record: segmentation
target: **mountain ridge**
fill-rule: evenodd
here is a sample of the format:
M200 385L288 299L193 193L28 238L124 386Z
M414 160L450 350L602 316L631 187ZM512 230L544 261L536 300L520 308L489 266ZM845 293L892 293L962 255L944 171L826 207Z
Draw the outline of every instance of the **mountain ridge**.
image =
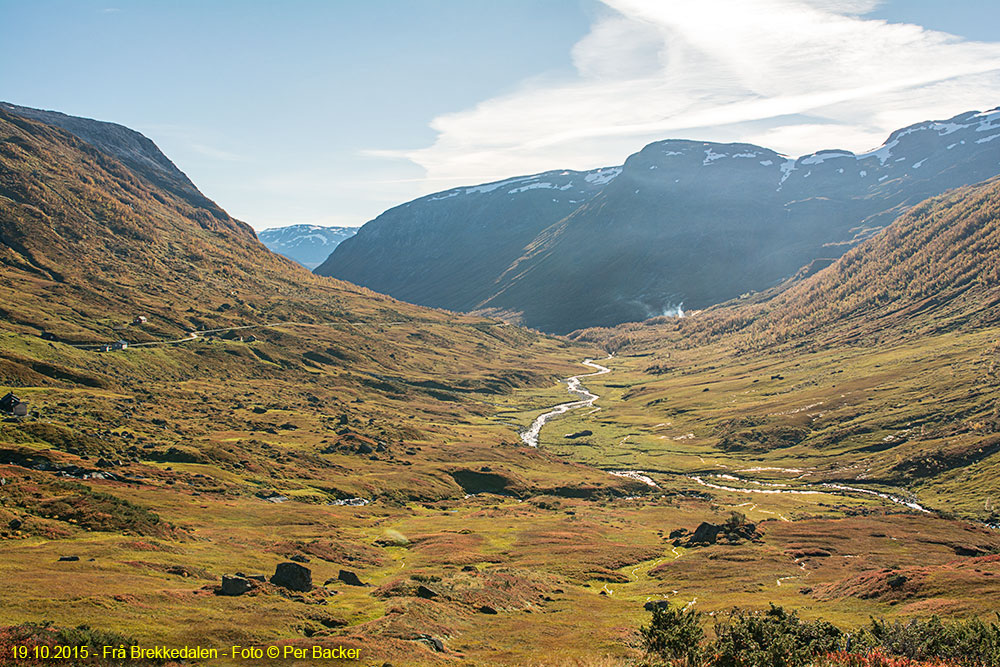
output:
M40 121L49 125L59 127L103 152L116 158L158 186L179 196L191 204L206 209L222 219L231 217L213 201L204 195L176 165L160 151L153 141L136 131L119 124L74 116L55 111L36 109L0 101L0 107L19 116Z
M500 188L523 181L546 186L540 193L572 188L579 172L551 172L430 195L393 208L365 225L350 243L341 245L315 272L339 277L409 300L457 310L506 314L512 320L558 334L589 326L606 326L686 308L700 308L777 284L817 258L837 256L885 227L906 208L948 189L985 180L1000 172L1000 108L985 112L965 112L945 121L925 121L894 131L881 147L859 154L841 150L822 150L793 159L753 144L666 140L651 143L627 159L602 186L568 202L542 199L524 203L518 188ZM474 230L487 233L483 246L503 250L489 265L478 260L485 250L464 237ZM460 275L447 275L436 264L463 264ZM490 199L476 199L484 187L490 187ZM562 173L564 180L552 182L548 175Z
M352 227L324 226L311 224L299 224L262 230L257 235L261 242L272 251L294 260L311 270L319 266L339 243L355 234L358 228Z

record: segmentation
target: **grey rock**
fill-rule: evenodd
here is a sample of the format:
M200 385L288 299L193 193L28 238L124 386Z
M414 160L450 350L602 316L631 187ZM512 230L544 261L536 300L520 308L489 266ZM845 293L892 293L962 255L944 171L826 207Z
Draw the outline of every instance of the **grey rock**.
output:
M366 586L360 579L357 574L351 571L341 569L338 574L338 580L348 585L355 586Z
M717 542L719 533L723 527L706 522L702 522L696 529L694 533L688 541L691 544L713 544Z
M432 589L424 585L419 585L416 591L416 595L421 598L428 599L433 599L439 597L438 593Z
M239 596L251 590L251 584L249 580L243 577L235 575L223 575L221 588L219 590L219 595L230 596Z
M284 562L277 565L275 573L270 579L270 583L295 591L309 591L313 588L312 583L311 570L300 564L292 562Z

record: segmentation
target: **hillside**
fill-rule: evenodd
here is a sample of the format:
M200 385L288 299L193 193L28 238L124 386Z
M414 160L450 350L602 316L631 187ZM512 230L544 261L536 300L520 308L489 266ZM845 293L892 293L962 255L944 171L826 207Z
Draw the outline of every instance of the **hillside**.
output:
M771 288L816 259L836 257L883 228L908 207L948 189L985 180L1000 172L1000 110L984 113L968 112L947 120L923 122L894 132L880 148L861 154L831 149L793 159L754 145L671 140L654 143L628 158L616 177L588 196L572 196L572 211L561 189L581 187L581 175L567 174L562 181L544 174L530 178L542 203L525 201L519 181L454 190L399 206L364 226L354 240L339 247L317 272L350 280L408 300L459 310L493 312L542 330L563 333L582 327L613 325L677 311L699 309L751 292ZM494 263L481 262L478 255L491 246L503 249ZM461 276L441 276L441 266L463 265ZM486 203L475 194L484 187L498 194ZM488 241L478 247L484 229Z
M826 268L765 294L750 296L680 318L656 318L643 323L578 332L577 339L604 346L632 360L626 364L637 375L605 419L617 426L660 419L692 434L689 445L760 466L809 467L811 479L843 484L880 484L922 504L1000 524L995 498L1000 494L1000 407L995 400L1000 381L995 355L1000 347L997 308L1000 298L1000 178L923 201L876 236L858 245ZM662 453L641 446L642 454L621 464L645 468Z
M635 349L661 346L665 336L681 347L725 340L743 350L755 350L808 340L809 347L829 347L845 344L896 342L945 331L979 329L997 325L996 307L1000 300L1000 177L978 184L961 188L917 204L885 230L845 253L841 258L812 273L797 276L769 292L747 296L681 319L660 318L612 329L580 332L579 339L600 340L611 346L625 345Z
M257 236L265 246L272 251L287 257L309 269L314 269L324 261L338 244L357 233L357 227L328 227L304 224L263 230Z
M448 410L456 423L483 410L483 400L527 384L546 384L580 355L567 344L479 318L468 318L412 306L339 281L318 277L261 246L248 226L225 214L203 209L163 190L107 154L57 128L0 110L0 248L3 344L0 380L13 387L24 384L69 389L79 385L110 391L140 391L150 400L171 401L177 383L232 382L230 400L256 382L269 381L289 404L304 404L317 420L334 403L338 415L363 412L348 401L368 396L374 403L369 412L385 412L385 423L369 418L357 433L348 427L333 440L393 431L417 433L413 413L424 400L429 413ZM203 414L178 410L169 416L188 425L154 438L166 448L213 431ZM121 338L136 352L106 354L100 348ZM148 434L149 413L133 425ZM128 428L133 419L118 417L119 428Z
M108 155L112 156L157 187L170 192L190 204L222 217L229 217L219 206L203 195L183 172L178 169L159 149L151 140L137 132L118 124L67 115L59 112L42 110L0 102L0 109L30 119L63 129Z

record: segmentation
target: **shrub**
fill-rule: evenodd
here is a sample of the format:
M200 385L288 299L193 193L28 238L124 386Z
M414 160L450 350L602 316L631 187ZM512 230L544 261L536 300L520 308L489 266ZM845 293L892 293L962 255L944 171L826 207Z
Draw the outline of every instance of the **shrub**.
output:
M679 609L655 608L650 626L640 628L643 646L650 655L679 664L702 667L1000 667L1000 624L974 618L964 621L944 622L936 616L904 622L875 619L855 632L845 633L826 621L803 622L797 615L773 604L766 611L733 609L726 620L715 625L715 642L705 642L699 613Z
M805 622L799 619L795 612L788 613L781 607L771 604L770 609L763 611L734 610L730 615L730 620L716 625L717 639L712 649L716 657L713 664L719 667L806 667L815 656L836 650L841 631L826 621Z
M701 626L703 616L700 612L665 606L657 606L652 608L652 618L649 626L640 627L640 632L644 649L649 653L668 660L684 660L690 666L698 665L701 652L701 642L704 636L704 632Z
M1000 625L993 622L987 624L978 618L946 623L936 616L926 619L914 619L903 623L898 621L891 623L875 618L851 638L856 649L879 648L890 654L917 660L942 659L971 667L1000 667Z

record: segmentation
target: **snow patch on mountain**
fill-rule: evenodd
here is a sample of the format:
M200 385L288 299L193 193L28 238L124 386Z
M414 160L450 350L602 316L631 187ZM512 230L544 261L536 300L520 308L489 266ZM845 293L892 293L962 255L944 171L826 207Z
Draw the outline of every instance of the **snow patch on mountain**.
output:
M596 170L589 173L583 179L592 185L598 186L609 183L622 173L622 167L610 167Z

